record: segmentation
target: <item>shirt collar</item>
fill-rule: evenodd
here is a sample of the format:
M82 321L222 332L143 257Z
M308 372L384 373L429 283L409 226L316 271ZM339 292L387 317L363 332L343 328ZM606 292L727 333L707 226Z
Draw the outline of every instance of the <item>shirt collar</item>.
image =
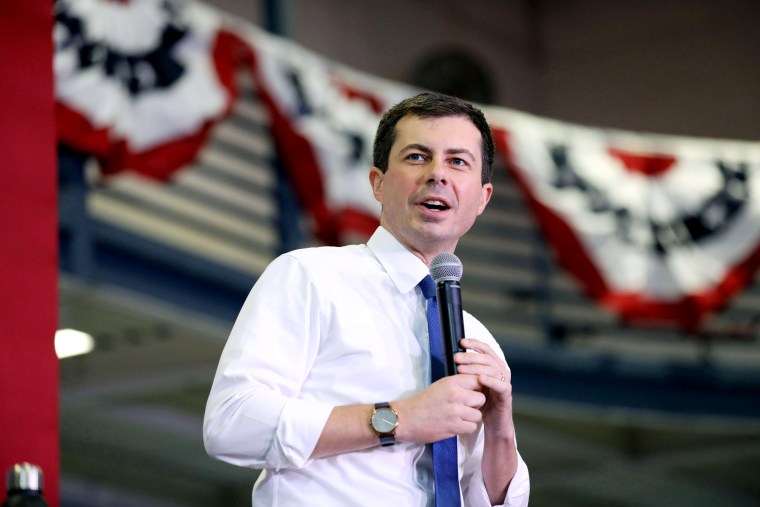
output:
M403 294L413 290L429 272L425 263L411 252L403 245L387 230L380 226L368 241L367 246L375 256L388 274L399 292Z

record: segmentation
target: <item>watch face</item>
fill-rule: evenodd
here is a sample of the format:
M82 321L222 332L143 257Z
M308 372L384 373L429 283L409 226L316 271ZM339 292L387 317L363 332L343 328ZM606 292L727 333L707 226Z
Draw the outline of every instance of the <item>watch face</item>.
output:
M395 429L398 423L398 419L396 413L392 410L388 408L379 408L371 417L372 427L379 433L390 433Z

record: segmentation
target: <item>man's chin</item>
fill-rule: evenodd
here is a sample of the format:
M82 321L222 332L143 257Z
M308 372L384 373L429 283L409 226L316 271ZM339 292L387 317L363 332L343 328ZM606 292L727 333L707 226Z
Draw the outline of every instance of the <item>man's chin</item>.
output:
M437 224L427 224L426 226L420 227L415 231L413 240L415 239L427 247L439 251L450 251L456 243L456 239L453 238L450 230Z

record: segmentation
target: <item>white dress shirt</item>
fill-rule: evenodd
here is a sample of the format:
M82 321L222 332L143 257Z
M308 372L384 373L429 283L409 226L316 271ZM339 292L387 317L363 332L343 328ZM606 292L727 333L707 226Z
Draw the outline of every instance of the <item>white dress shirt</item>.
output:
M378 447L311 460L311 454L334 406L399 400L410 396L430 385L430 365L425 300L417 284L429 272L424 263L381 227L365 245L310 248L290 252L275 259L260 277L243 306L223 351L207 404L204 422L204 442L209 455L236 465L264 469L253 489L253 505L272 506L427 506L433 489L428 446L402 442L390 447ZM482 426L476 433L458 439L459 473L464 506L490 506L480 470L483 441ZM519 463L504 506L527 506L530 485L527 467L518 454ZM465 336L487 342L503 358L500 347L482 324L466 312L464 318Z

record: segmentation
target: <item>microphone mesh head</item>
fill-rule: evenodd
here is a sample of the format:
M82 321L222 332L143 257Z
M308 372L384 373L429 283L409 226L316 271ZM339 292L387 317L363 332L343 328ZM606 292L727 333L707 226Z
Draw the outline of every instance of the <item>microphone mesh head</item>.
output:
M439 254L434 257L430 264L430 275L436 282L445 281L458 281L461 279L463 272L463 267L461 262L457 256L451 253L444 252Z

